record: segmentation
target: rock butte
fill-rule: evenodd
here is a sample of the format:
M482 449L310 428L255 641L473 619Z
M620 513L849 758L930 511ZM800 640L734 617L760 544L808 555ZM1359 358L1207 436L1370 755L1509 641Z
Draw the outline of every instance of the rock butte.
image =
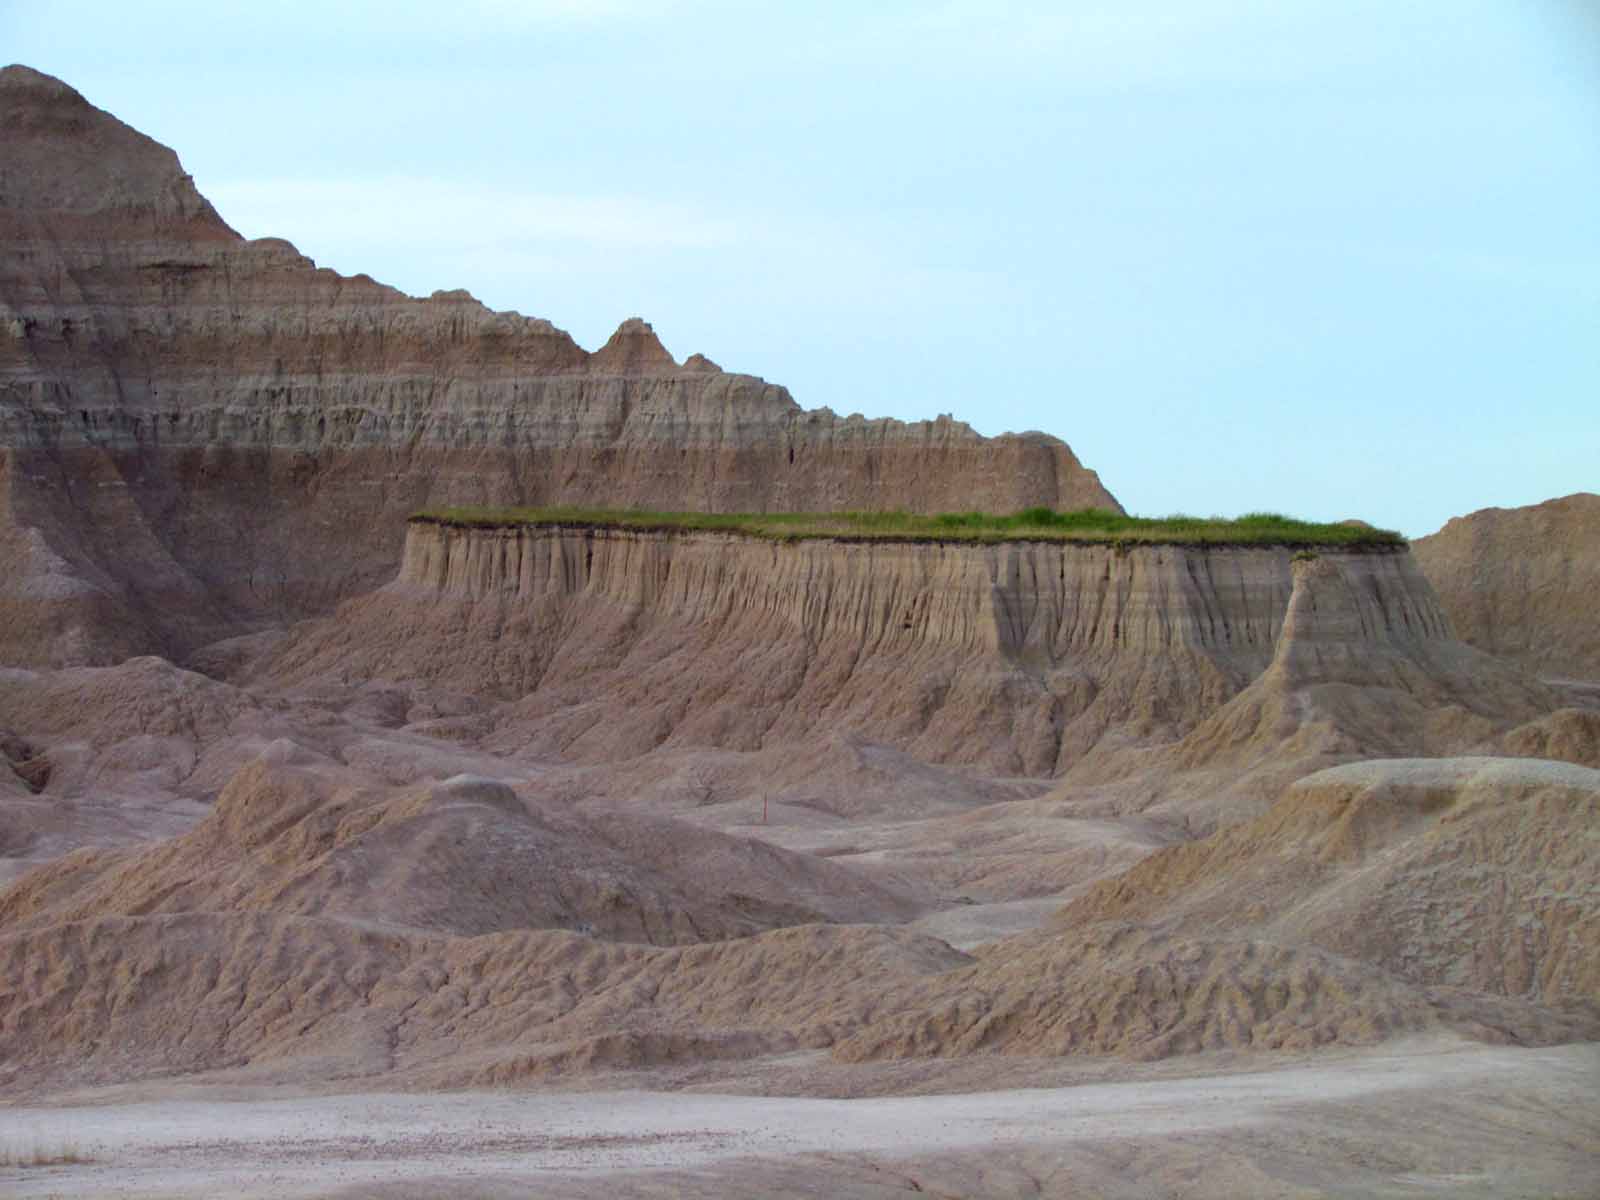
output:
M0 547L13 564L0 592L4 659L41 665L112 662L145 651L174 656L259 622L314 613L387 580L399 557L404 516L420 507L448 504L577 504L736 511L1015 509L1031 505L1117 508L1116 501L1060 440L1036 432L987 439L950 418L908 423L800 409L781 386L720 370L702 355L678 365L643 320L626 320L602 349L588 354L550 322L490 311L462 291L415 299L367 278L320 269L281 239L241 239L196 190L173 153L92 106L67 85L22 66L0 70L0 449Z
M929 760L974 763L1005 774L1054 775L1076 764L1106 738L1159 743L1187 732L1272 664L1293 593L1292 552L1285 548L1117 547L1034 542L987 545L810 540L790 545L735 535L562 529L463 529L412 521L397 581L299 632L256 669L283 686L330 677L417 680L506 699L539 695L546 685L618 706L618 720L570 726L571 713L519 714L518 725L569 758L611 758L641 753L674 740L749 751L832 727L851 729ZM1326 607L1293 630L1295 648L1324 637L1362 661L1402 657L1431 686L1489 660L1458 644L1429 586L1402 550L1327 552L1319 559L1328 595L1349 603L1335 628ZM1537 683L1527 679L1505 696L1465 702L1527 718L1540 712ZM1453 687L1470 697L1491 688L1456 678Z
M590 355L547 322L487 311L462 292L422 299L316 268L284 241L239 239L196 191L175 157L44 74L12 66L0 77L0 723L0 1093L7 1101L183 1083L386 1090L588 1081L844 1095L1128 1078L1139 1062L1374 1045L1545 1044L1600 1039L1600 671L1582 615L1597 559L1590 496L1464 519L1418 545L1442 597L1404 545L1316 547L765 537L679 529L458 526L406 516L422 507L574 504L730 512L1117 506L1064 443L1037 433L985 440L951 419L907 424L800 410L782 389L693 356L680 366L638 320ZM1556 1194L1587 1178L1600 1130L1554 1082L1523 1095L1509 1142L1445 1105L1449 1175ZM1281 1145L1229 1150L1124 1139L1095 1149L1121 1195L1203 1185L1206 1194L1325 1194ZM1373 1168L1361 1104L1348 1104L1310 1155L1381 1190L1431 1186L1443 1166L1393 1137ZM940 1171L1033 1195L1069 1194L1081 1151L1029 1142L1024 1179L955 1156ZM773 1194L758 1162L711 1194Z

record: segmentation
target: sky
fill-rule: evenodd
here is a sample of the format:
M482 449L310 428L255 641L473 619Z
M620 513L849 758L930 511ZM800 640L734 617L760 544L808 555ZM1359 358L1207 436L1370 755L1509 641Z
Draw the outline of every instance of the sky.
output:
M592 350L627 316L644 316L679 360L694 352L785 385L804 406L915 420L949 412L985 433L1037 428L1064 438L1133 513L1214 515L1270 510L1322 521L1356 517L1418 537L1457 514L1600 489L1600 0L1196 0L733 3L660 0L466 0L255 4L0 0L0 58L45 70L177 152L202 191L243 235L286 237L321 264L418 293L463 286L490 306L548 318Z

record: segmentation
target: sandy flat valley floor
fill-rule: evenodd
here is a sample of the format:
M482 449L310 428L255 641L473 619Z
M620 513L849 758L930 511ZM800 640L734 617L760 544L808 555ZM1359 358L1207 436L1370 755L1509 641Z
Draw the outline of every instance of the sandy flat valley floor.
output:
M1372 1051L1300 1056L1272 1069L1211 1062L1214 1073L1174 1078L1171 1065L1124 1068L1130 1079L1072 1086L850 1099L651 1090L283 1095L271 1088L186 1086L85 1094L66 1104L0 1110L0 1137L12 1156L69 1148L87 1160L76 1165L0 1169L0 1194L17 1197L599 1196L902 1195L1071 1196L1600 1196L1600 1044L1525 1049L1414 1041ZM790 1061L777 1069L805 1072L806 1063Z

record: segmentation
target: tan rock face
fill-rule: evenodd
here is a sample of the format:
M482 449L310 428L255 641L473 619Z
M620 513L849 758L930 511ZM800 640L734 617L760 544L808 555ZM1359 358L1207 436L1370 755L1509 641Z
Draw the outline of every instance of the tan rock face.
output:
M1057 775L1105 744L1143 745L1179 738L1217 710L1272 663L1296 585L1287 548L1118 547L1051 543L772 542L736 535L561 529L466 530L413 522L398 581L295 635L264 669L275 684L299 686L330 679L418 680L516 703L500 717L525 747L587 761L613 761L672 743L751 750L846 729L929 761L981 764L1006 774ZM1331 630L1324 641L1357 659L1392 638L1459 649L1432 593L1403 552L1327 554L1322 562L1373 627Z
M0 660L27 666L109 661L158 648L173 654L264 620L313 613L392 577L408 512L432 504L572 504L736 511L1119 506L1062 441L1034 433L986 439L951 419L906 423L800 409L781 386L723 371L699 354L680 367L642 320L630 319L593 355L547 321L489 311L463 291L415 299L370 280L318 269L284 240L242 240L197 192L173 153L95 108L63 83L19 66L0 71L0 509L0 539L25 570L0 584L0 612L33 611L27 636L0 635Z
M1511 509L1489 508L1450 521L1438 532L1413 543L1413 550L1465 641L1553 678L1600 680L1600 622L1595 615L1596 596L1600 596L1600 494L1578 493L1536 505Z

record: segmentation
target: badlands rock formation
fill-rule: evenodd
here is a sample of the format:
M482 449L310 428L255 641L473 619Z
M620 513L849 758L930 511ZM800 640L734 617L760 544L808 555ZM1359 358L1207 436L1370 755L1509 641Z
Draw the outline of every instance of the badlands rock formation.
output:
M1510 509L1488 508L1449 521L1440 531L1413 543L1416 556L1465 642L1546 675L1565 680L1600 680L1600 622L1595 615L1596 596L1600 596L1600 494L1578 493L1532 506Z
M0 1045L20 1080L67 1082L222 1068L303 1074L306 1053L350 1076L468 1085L688 1060L725 1061L813 1048L844 1064L934 1056L1112 1054L1144 1059L1217 1048L1297 1049L1423 1033L1533 1044L1597 1036L1593 840L1564 836L1592 822L1600 776L1577 767L1468 760L1358 765L1375 753L1452 754L1554 710L1548 688L1459 642L1403 550L1292 555L1287 550L849 542L559 528L460 530L418 521L397 583L247 653L246 689L162 666L12 674L34 699L0 715L46 755L125 678L189 695L190 761L222 763L277 719L292 735L237 771L193 831L154 846L83 850L40 866L0 893L0 950L14 981L0 996ZM752 792L781 784L784 746L820 760L838 728L901 755L1059 779L1053 795L972 794L982 809L875 829L854 809L809 809L776 797L798 854L709 830L718 817L753 832ZM969 950L899 924L972 902L947 887L979 888L979 905L1078 895L1042 930L968 937ZM716 769L716 783L673 820L635 815L640 787L678 755ZM1048 829L1028 869L998 869L997 847L1028 821ZM489 778L438 778L452 754L524 776L521 791ZM984 858L977 874L922 862L954 846ZM118 732L146 738L167 727L131 713ZM400 788L380 782L399 763L421 778ZM1330 762L1359 764L1295 781Z
M462 291L416 299L367 279L321 270L281 239L243 240L196 190L173 153L96 108L60 81L16 65L0 73L0 551L13 566L0 586L0 661L24 666L111 663L141 652L175 656L260 623L314 613L390 579L400 554L404 516L427 504L569 504L737 511L1117 506L1062 441L1034 433L986 439L948 418L909 424L800 409L780 386L720 370L702 355L678 365L643 321L628 320L592 355L547 321L489 311Z
M1000 544L813 540L782 544L739 535L538 527L464 530L420 519L411 523L398 580L300 632L261 669L276 683L302 684L319 678L421 680L517 700L514 722L528 740L579 759L635 754L675 741L750 750L829 728L849 728L932 761L970 762L1007 774L1052 775L1077 761L1105 737L1169 740L1229 698L1269 664L1292 590L1289 549L1123 547L1041 542ZM1448 635L1431 594L1403 554L1341 553L1338 561L1362 573L1380 605L1406 615L1420 640ZM602 721L578 699L619 704L630 719Z
M284 242L240 240L197 193L174 157L47 76L9 67L0 79L0 640L0 1099L112 1087L450 1088L563 1080L841 1094L1030 1085L1079 1069L1109 1080L1187 1055L1305 1054L1408 1038L1407 1051L1600 1039L1600 715L1578 599L1595 568L1586 497L1450 525L1423 547L1444 602L1403 545L1192 545L761 536L546 522L467 528L407 515L423 505L568 502L740 509L1115 505L1062 443L1036 434L985 441L950 420L908 425L802 411L779 389L695 357L679 366L639 321L591 355L547 323L486 311L461 293L421 300L315 268ZM1583 1121L1543 1121L1566 1093L1540 1092L1503 1154L1584 1156ZM1307 1195L1292 1166L1238 1190ZM1398 1191L1424 1186L1387 1164L1368 1175ZM1473 1135L1471 1120L1452 1117L1439 1139Z
M1301 563L1287 547L1102 546L1055 542L957 543L814 540L782 544L739 535L533 526L467 530L421 519L412 522L398 580L276 646L256 672L279 686L374 679L423 682L505 699L494 745L599 762L681 744L750 751L845 728L928 761L971 764L999 774L1112 776L1127 769L1131 752L1189 736L1175 761L1195 769L1214 761L1236 775L1257 762L1461 750L1554 710L1557 698L1530 677L1458 642L1434 595L1402 547L1328 551Z
M313 1054L319 1076L380 1077L433 1085L498 1083L599 1068L826 1048L840 1063L924 1056L1121 1054L1140 1059L1215 1048L1301 1048L1430 1031L1530 1044L1600 1036L1595 986L1598 859L1591 840L1567 836L1600 816L1600 772L1506 760L1366 764L1323 773L1290 790L1260 821L1157 855L1064 908L1050 927L963 955L936 938L879 927L810 925L689 947L656 948L537 927L549 918L505 910L508 894L473 890L470 858L437 857L437 843L468 832L441 819L529 827L510 789L461 781L390 804L310 806L304 781L280 782L269 765L245 770L211 821L188 838L130 855L76 854L0 892L0 1081L15 1087L250 1065L257 1079L304 1073ZM450 919L358 902L386 861L394 871L437 871L436 898L456 894ZM893 904L858 887L848 903ZM490 932L509 916L530 926ZM363 852L395 852L363 865Z

